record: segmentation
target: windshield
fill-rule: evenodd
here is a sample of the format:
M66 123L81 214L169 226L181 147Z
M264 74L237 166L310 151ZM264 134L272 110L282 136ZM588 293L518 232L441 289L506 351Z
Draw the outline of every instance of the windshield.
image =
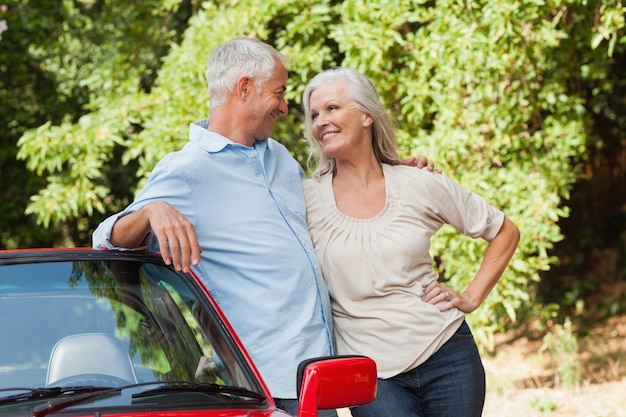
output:
M191 276L179 274L163 265L123 259L96 259L5 265L0 268L0 409L2 415L2 399L26 392L45 392L32 389L46 388L46 396L50 397L51 387L93 387L112 388L144 383L148 389L154 389L148 382L189 382L242 388L254 392L262 392L233 340L228 334L209 303L195 285Z

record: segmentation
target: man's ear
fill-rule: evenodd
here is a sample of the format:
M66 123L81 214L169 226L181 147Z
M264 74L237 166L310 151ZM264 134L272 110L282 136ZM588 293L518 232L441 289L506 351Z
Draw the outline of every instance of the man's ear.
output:
M248 95L250 94L253 87L253 83L251 77L245 76L240 78L237 82L236 87L236 92L237 96L245 100L246 100Z

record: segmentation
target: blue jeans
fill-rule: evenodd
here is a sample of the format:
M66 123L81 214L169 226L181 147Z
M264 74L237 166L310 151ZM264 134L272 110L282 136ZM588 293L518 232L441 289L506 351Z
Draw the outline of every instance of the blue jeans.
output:
M351 409L353 417L480 417L484 404L486 387L484 370L475 341L468 325L464 322L452 338L448 341L424 363L411 370L388 379L378 379L378 387L377 396L374 402Z
M274 398L277 407L295 416L297 415L298 403L298 399L284 399ZM318 410L318 417L337 417L337 412L333 409L329 410Z

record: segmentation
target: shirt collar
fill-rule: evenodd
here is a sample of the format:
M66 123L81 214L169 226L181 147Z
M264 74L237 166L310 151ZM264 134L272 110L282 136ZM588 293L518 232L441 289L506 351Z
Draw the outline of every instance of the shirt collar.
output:
M202 119L204 120L197 121L190 124L189 140L196 144L204 150L210 153L216 153L221 151L228 146L244 146L234 142L227 138L215 132L207 130L209 125L210 119ZM268 141L256 141L254 147L258 149L266 149Z

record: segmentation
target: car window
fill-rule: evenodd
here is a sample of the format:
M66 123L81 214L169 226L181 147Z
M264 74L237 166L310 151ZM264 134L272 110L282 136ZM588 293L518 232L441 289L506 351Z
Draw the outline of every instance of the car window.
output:
M74 385L102 385L107 386L155 381L190 381L239 386L255 391L261 391L232 339L207 301L189 279L162 265L135 260L85 260L4 265L0 269L0 364L0 389L19 387L31 388Z

